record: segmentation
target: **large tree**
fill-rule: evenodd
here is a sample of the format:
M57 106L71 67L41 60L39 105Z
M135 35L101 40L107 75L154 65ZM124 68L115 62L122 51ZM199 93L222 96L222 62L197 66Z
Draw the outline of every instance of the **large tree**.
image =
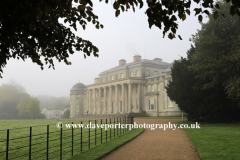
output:
M72 64L68 60L69 54L73 54L75 49L83 52L85 57L93 53L94 56L98 56L98 48L89 41L76 36L71 30L71 28L77 30L76 26L78 22L85 30L88 21L94 23L98 29L103 27L98 20L98 16L93 13L93 4L92 0L28 0L21 1L17 0L0 0L0 74L10 58L20 58L24 60L27 58L31 58L33 62L39 64L43 70L43 64L49 64L49 67L54 67L53 59L56 58L59 62L63 61L68 65ZM186 19L187 15L190 15L190 7L192 2L202 5L198 8L193 9L198 17L199 21L202 21L202 14L209 14L207 8L219 8L219 4L214 4L215 0L188 0L184 1L180 0L148 0L145 2L148 6L146 12L148 19L149 27L155 26L163 30L163 35L169 32L168 36L170 39L175 38L175 35L178 28L177 19L184 20ZM116 11L116 16L119 16L120 12L124 12L131 8L134 10L136 6L142 7L144 3L143 0L114 0L113 7ZM240 5L239 0L226 0L227 2L231 2L232 6L229 11L230 11L232 15L236 14L240 15L239 9ZM65 23L68 22L70 27L65 26L59 22L59 18L63 18ZM214 13L215 20L221 13L216 10ZM44 59L42 63L41 56ZM104 1L108 4L108 0Z
M222 1L217 2L222 9L218 10L226 16L221 16L216 20L213 19L212 16L214 14L215 10L209 15L209 20L206 24L202 24L202 29L197 32L193 37L194 44L197 48L196 52L193 56L191 60L193 65L190 67L193 72L197 73L196 78L204 80L210 80L203 84L202 89L214 88L219 85L223 86L229 98L240 101L240 44L239 46L240 38L240 16L231 16L228 12L231 5L226 3Z
M172 69L172 81L167 88L167 92L171 100L174 100L179 105L180 109L188 113L188 118L193 120L208 120L212 119L219 120L239 120L240 104L239 105L240 93L240 75L239 77L240 69L240 63L239 59L240 55L240 48L239 44L240 38L240 18L237 16L231 16L228 12L230 5L220 0L217 4L221 7L220 11L224 13L224 17L221 17L215 20L211 17L215 13L214 9L209 16L209 20L206 24L202 24L202 29L195 34L192 39L194 46L192 45L190 50L187 53L187 59L183 58L179 61L175 62Z
M232 121L239 120L239 115L240 109L238 106L237 102L230 100L227 96L222 85L216 85L214 88L202 89L202 86L211 80L207 79L203 80L198 78L196 78L198 74L188 69L193 65L191 59L197 50L195 47L191 46L187 53L189 59L183 58L179 61L175 61L172 68L172 80L165 89L167 89L167 93L171 100L176 102L181 110L187 113L188 120L201 121Z

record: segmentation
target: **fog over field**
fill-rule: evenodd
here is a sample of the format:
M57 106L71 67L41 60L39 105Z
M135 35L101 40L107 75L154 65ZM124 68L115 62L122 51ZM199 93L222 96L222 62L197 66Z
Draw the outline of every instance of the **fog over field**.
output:
M125 59L128 63L133 61L133 55L141 55L143 59L153 59L157 57L163 59L164 62L170 63L179 58L179 55L186 58L186 52L190 47L191 42L189 40L196 30L201 28L197 17L194 16L195 11L191 10L191 17L187 16L187 18L184 22L178 21L179 29L177 32L183 39L182 41L177 38L173 40L168 39L167 35L163 38L162 30L160 30L153 26L152 29L149 29L146 12L146 5L141 9L136 9L135 13L131 10L120 14L118 18L115 17L115 12L110 3L108 4L96 2L94 0L94 13L99 16L99 21L104 25L104 29L96 29L95 26L89 23L85 31L78 25L77 36L92 41L93 44L99 48L99 57L90 56L85 59L82 52L76 52L68 58L72 65L67 67L64 62L59 63L55 60L55 70L49 69L46 65L42 71L39 66L33 63L29 59L25 61L13 59L9 60L5 68L3 68L3 77L0 81L0 85L7 83L12 80L14 80L26 88L26 92L33 96L46 95L58 97L63 96L69 96L70 89L75 83L80 82L88 85L93 83L95 77L98 77L99 73L110 68L117 66L120 59ZM203 22L206 22L207 18L204 17ZM192 8L197 7L193 5Z

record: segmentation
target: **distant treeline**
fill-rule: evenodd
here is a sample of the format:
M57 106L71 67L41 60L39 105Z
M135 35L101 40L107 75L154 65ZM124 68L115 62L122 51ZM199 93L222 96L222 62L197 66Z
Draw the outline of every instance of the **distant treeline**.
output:
M41 96L33 97L26 93L25 88L19 84L13 83L11 84L3 84L0 88L0 119L30 119L28 118L40 119L45 118L45 114L41 114L41 111L43 108L52 109L64 110L65 108L69 108L69 98L67 97L63 97L55 98L57 97L43 95Z
M26 119L30 117L33 118L45 118L45 117L42 113L41 115L40 105L40 101L39 99L35 97L31 97L27 92L26 94L25 88L18 84L3 84L0 88L0 119Z
M56 97L44 95L40 95L42 96L37 96L37 97L40 101L40 106L41 110L44 108L51 109L55 109L64 110L65 108L69 108L70 106L70 101L69 97Z

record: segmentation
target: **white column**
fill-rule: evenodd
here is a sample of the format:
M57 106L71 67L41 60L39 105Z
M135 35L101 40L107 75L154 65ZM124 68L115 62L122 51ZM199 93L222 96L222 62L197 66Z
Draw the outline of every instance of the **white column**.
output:
M96 93L96 89L93 89L94 93L93 97L94 95L94 104L93 102L94 106L94 114L98 113L97 112L97 111L96 98L97 100Z
M107 113L107 109L106 100L106 87L104 87L104 109L103 113Z
M141 83L138 83L138 109L140 113L141 109L141 100L139 99L143 98L141 96Z
M122 84L122 112L125 113L125 93L124 84Z
M91 89L89 89L89 103L88 110L88 114L90 114L91 110Z
M99 93L98 91L98 98L99 96L98 100L99 106L98 104L99 109L98 107L99 111L99 114L103 113L101 111L101 88L98 89Z
M109 87L109 113L113 113L112 108L112 89L110 85Z
M116 109L115 113L118 113L119 112L118 103L118 87L119 86L115 85L115 101Z
M131 113L132 111L131 100L132 102L132 83L128 83L128 94L129 92L128 97L128 112Z

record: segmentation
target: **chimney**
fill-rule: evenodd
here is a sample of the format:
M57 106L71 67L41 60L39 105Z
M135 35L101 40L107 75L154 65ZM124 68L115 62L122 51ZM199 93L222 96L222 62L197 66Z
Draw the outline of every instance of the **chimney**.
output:
M134 58L134 62L141 60L141 56L140 55L136 55L132 58Z
M152 60L156 61L161 62L162 62L162 59L160 58L156 58Z
M94 84L100 83L99 82L99 78L95 78L94 80Z
M119 61L119 66L124 65L126 64L126 60L122 59L120 60Z

